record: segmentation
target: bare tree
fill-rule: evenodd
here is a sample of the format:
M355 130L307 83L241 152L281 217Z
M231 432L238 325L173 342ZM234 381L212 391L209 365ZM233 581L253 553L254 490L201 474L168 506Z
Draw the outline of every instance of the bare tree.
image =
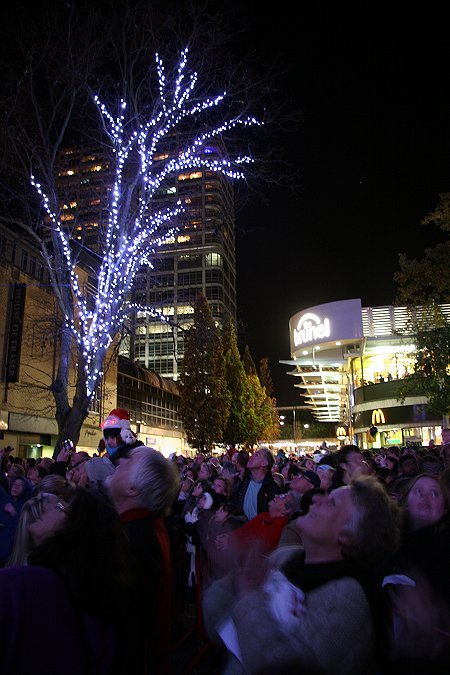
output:
M185 169L212 170L235 180L244 177L242 168L252 163L249 154L238 154L235 141L248 143L248 129L260 123L244 113L248 100L239 99L240 112L232 113L233 98L222 92L217 95L209 95L210 82L201 88L199 74L188 66L189 48L182 48L177 64L169 47L170 61L168 68L159 53L154 56L156 79L149 67L152 54L146 53L147 67L143 66L142 58L150 36L155 40L155 32L144 33L136 13L125 4L120 28L112 21L108 24L92 10L83 15L68 5L65 20L47 24L40 42L24 35L20 52L11 63L11 79L16 78L17 87L4 112L2 129L4 142L20 160L22 171L10 192L13 197L8 222L24 228L37 242L50 273L52 285L63 321L57 371L50 388L54 396L60 440L68 436L76 442L102 372L106 354L130 310L155 313L153 308L130 306L129 295L136 274L142 266L153 266L158 248L173 235L183 211L181 202L162 209L152 204L155 194L168 178ZM97 287L92 290L83 275L82 247L75 246L61 216L61 200L56 179L57 156L64 144L79 138L81 133L109 146L114 166L114 176L105 235L96 264L90 274L97 278ZM183 141L176 157L169 157L164 161L154 159L164 142L177 130L182 132ZM209 156L204 146L219 137L230 149L226 156ZM76 384L74 397L69 401L69 376L74 349L76 353ZM216 59L196 58L211 77ZM101 51L117 57L107 68L100 58ZM36 195L30 194L24 175L28 176ZM99 126L91 112L91 105L98 112ZM246 91L242 83L234 90ZM215 70L213 80L217 80L220 70ZM156 34L166 25L162 20ZM22 196L17 209L17 194ZM104 92L101 99L95 90Z

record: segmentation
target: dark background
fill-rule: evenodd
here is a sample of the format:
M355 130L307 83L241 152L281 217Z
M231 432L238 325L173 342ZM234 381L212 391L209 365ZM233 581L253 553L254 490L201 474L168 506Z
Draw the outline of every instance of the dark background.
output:
M450 190L449 171L450 143L450 84L449 80L450 50L447 19L432 8L421 6L416 15L411 7L404 11L367 4L362 14L339 7L333 16L319 4L312 8L304 3L274 3L268 6L254 0L203 0L210 17L221 27L223 10L239 14L234 42L237 58L249 56L258 71L272 73L272 109L282 111L279 127L262 129L258 151L263 163L266 154L279 160L273 165L273 178L262 182L247 195L247 202L237 200L236 227L237 283L240 345L248 344L256 364L267 355L279 406L300 404L300 398L279 359L290 359L288 320L297 311L317 304L350 298L361 298L363 306L387 305L395 301L396 289L393 281L400 251L414 258L446 236L439 230L421 225L421 220L437 206L439 193ZM2 6L0 32L16 21L16 14L26 11L24 4ZM33 10L38 14L51 5L83 4L84 0L47 0ZM184 0L176 0L172 9L183 5ZM156 11L157 0L148 3Z
M420 257L425 248L445 239L445 234L436 228L421 225L421 219L436 207L439 193L450 190L449 171L450 144L449 47L438 17L424 17L414 30L403 22L396 26L388 22L378 26L363 20L348 26L343 18L334 25L292 16L248 14L248 42L263 63L284 63L284 73L278 81L282 94L301 115L301 121L287 133L280 134L280 154L297 172L293 188L279 188L270 184L264 186L268 204L256 198L237 213L237 267L238 311L243 340L248 342L255 362L268 355L278 405L298 405L302 403L280 359L290 359L288 321L294 313L309 306L349 298L361 298L363 306L390 305L395 299L396 291L393 276L398 267L398 253L405 252L410 257Z

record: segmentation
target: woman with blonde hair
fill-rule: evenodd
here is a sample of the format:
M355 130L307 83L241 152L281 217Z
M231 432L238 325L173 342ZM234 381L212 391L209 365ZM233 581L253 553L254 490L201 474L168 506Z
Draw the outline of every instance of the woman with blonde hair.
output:
M4 567L16 565L28 565L28 557L35 545L30 532L30 526L34 523L42 518L49 505L54 505L59 501L56 495L48 493L41 493L26 501L21 511L19 520L15 535L14 542L11 554Z

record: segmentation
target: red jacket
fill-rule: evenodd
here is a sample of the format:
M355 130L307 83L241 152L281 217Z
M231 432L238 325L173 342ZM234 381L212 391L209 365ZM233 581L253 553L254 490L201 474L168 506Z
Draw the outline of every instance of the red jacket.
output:
M236 545L238 549L243 551L245 548L250 546L252 542L258 542L262 547L262 552L266 553L271 551L278 545L282 530L288 522L288 517L284 516L276 517L271 517L268 512L262 512L232 533L232 546Z

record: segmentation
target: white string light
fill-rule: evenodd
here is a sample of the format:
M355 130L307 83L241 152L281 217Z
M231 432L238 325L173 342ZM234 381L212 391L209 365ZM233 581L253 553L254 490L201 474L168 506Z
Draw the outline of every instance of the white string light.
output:
M201 169L223 174L233 180L244 178L244 172L239 168L254 161L249 156L221 159L209 159L204 152L205 145L220 134L240 126L246 127L262 124L253 117L230 119L190 140L185 149L175 158L168 159L164 165L153 159L162 143L184 119L199 117L202 112L220 105L226 96L225 92L215 97L191 104L190 99L197 82L197 73L186 73L188 49L182 51L172 83L167 79L163 62L159 55L155 55L159 87L159 112L144 124L132 129L133 119L126 120L126 102L121 99L118 116L114 116L96 95L94 101L102 117L114 149L115 171L106 234L103 244L102 259L98 275L96 295L88 298L80 286L68 236L41 185L31 175L31 182L41 197L43 206L61 243L62 251L69 272L75 312L71 317L65 311L65 320L83 356L86 377L87 397L92 398L98 381L102 374L102 365L107 350L130 311L137 311L168 321L159 309L129 303L128 299L137 272L144 266L153 267L152 260L156 251L177 233L176 220L185 209L181 202L149 214L149 207L156 192L167 179L189 169ZM139 159L139 170L130 181L130 155ZM131 207L137 203L137 214Z

